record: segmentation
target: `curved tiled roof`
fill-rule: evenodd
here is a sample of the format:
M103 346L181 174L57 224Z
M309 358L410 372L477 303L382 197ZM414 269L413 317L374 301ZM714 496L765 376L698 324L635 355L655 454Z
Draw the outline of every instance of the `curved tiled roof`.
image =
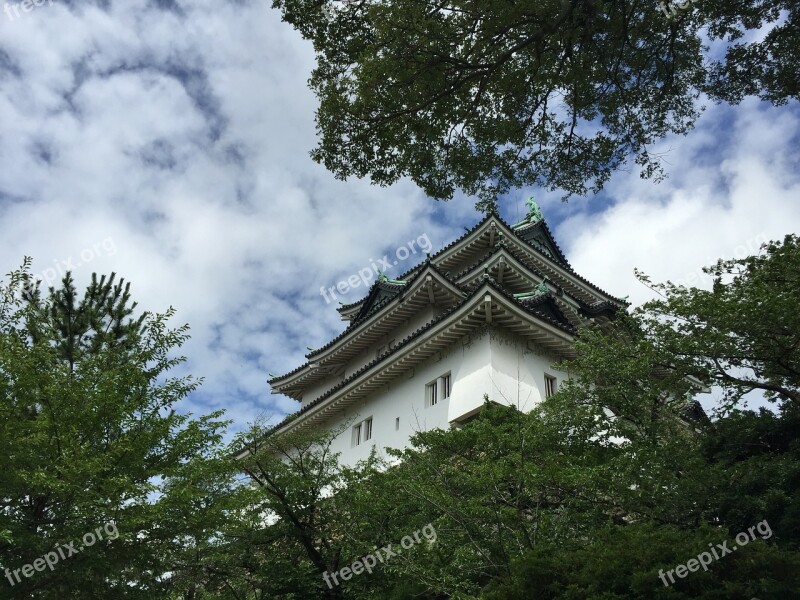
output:
M523 237L496 212L490 211L479 222L460 236L428 258L428 260L432 260L459 244L492 218L496 219L506 227L514 236L533 250L549 260L555 260L548 256L528 240ZM575 271L567 259L544 219L536 223L525 227L525 231L530 231L536 228L541 228L560 256L561 260L554 261L576 278L596 291L610 298L616 298ZM368 295L360 300L347 305L342 305L337 309L341 312L354 308L365 301ZM401 275L399 279L405 279L424 266L424 262L413 267Z
M365 315L351 322L345 330L322 347L313 351L306 355L306 359L319 354L334 345L359 326L369 317L374 314L387 303L393 300L396 296L382 300L376 305ZM457 288L461 289L455 281L444 273L433 264L423 263L428 266L445 280ZM407 285L401 286L396 286L398 293L405 289L410 288L417 279L426 269L422 269L412 277L408 281Z
M548 256L540 249L520 235L494 211L490 211L473 227L421 263L413 267L401 275L398 279L408 279L409 286L427 265L436 270L436 272L457 287L455 281L474 268L467 269L454 278L449 277L432 263L432 259L441 255L462 242L491 219L495 218L513 234L515 238L548 260L552 260L581 282L607 297L612 298L624 306L625 302L616 298L577 273L568 262L544 219L526 227L526 231L540 227L563 258L563 263ZM395 298L395 296L388 296L371 307L367 313L355 317L344 331L322 347L313 351L306 355L307 360L317 355L340 341L367 318L381 309ZM359 301L337 308L341 312L353 309L365 303L375 293L379 286L388 291L395 290L398 294L406 287L380 281L375 282L366 296ZM300 372L310 364L307 362L288 373L268 380L271 385ZM605 300L602 304L607 306L586 305L588 314L592 314L597 310L608 310L613 308L613 304ZM497 250L492 248L477 264L484 261ZM506 250L516 258L521 260L510 247L506 246ZM533 269L537 274L539 269Z
M680 409L680 413L681 417L688 422L692 422L703 425L709 424L711 421L699 401L692 399L685 406Z
M309 360L330 348L346 337L356 329L367 319L396 298L396 295L391 297L387 297L383 299L371 309L368 313L359 319L355 319L338 335L323 346L308 353L305 357ZM400 286L377 281L373 285L373 290L379 285L391 287L395 287L399 293L403 290L409 288L426 269L422 269L411 278L406 285ZM271 385L298 373L303 369L309 366L310 362L306 362L292 371L283 375L267 380ZM422 263L427 266L436 273L455 287L461 289L454 281L434 265L435 264ZM372 288L369 294L372 295Z
M460 243L494 216L499 217L493 212L489 212L475 225L460 236L442 248L423 262L411 268L398 277L400 279L405 279L413 274L416 270L420 269L428 262ZM367 296L351 304L340 306L338 310L342 311L353 308L366 300Z
M329 389L320 396L287 417L273 428L269 433L278 430L286 424L315 407L369 370L394 356L411 343L417 340L420 336L451 315L464 305L471 298L477 295L483 286L479 286L466 298L460 303L446 310L440 315L410 334L396 345L391 351L374 359ZM554 326L573 336L578 330L570 324L566 324L538 310L537 306L549 299L545 297L541 298L534 303L519 300L508 294L490 277L486 277L485 282L496 292L521 308L533 316Z
M522 226L517 228L511 227L516 237L527 243L535 249L539 250L529 238L534 236L528 236L531 232L535 233L540 230L542 231L546 240L552 247L556 255L555 257L549 257L557 262L571 272L572 268L564 253L556 241L545 220L543 219L535 223Z
M492 249L487 252L475 265L464 269L452 277L453 281L458 281L469 273L479 269L482 263L484 263L490 259L496 254L503 250L507 252L520 263L524 265L524 262L519 255L516 250L506 245L503 241L498 241ZM535 268L525 265L525 267L544 280L545 275Z

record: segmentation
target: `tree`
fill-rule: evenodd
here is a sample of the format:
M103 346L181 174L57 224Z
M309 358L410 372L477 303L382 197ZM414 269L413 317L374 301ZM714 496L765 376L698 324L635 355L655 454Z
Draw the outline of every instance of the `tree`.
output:
M633 156L646 177L663 176L660 157L652 153L652 145L666 134L689 132L699 113L697 99L702 92L716 100L735 103L753 94L777 105L800 98L798 68L800 61L800 7L788 0L740 0L735 2L651 0L544 0L540 2L505 2L401 0L378 2L367 0L272 0L282 17L313 43L318 63L309 82L320 101L316 119L321 140L311 156L340 178L369 176L383 186L407 175L431 197L447 200L458 189L480 196L479 208L491 208L497 195L517 186L538 185L562 189L566 196L600 190L613 171ZM714 40L722 40L728 51L722 61L708 55L700 30ZM743 41L745 35L763 27L770 29L762 39Z
M30 282L27 259L21 270L10 273L6 284L0 286L0 453L5 458L0 478L0 559L5 598L166 598L174 577L179 576L187 554L198 551L186 538L214 539L213 518L203 530L190 521L198 497L214 507L226 485L226 471L208 468L219 452L224 424L216 412L196 419L176 412L175 405L201 383L190 376L175 377L169 372L184 360L174 353L186 340L188 327L168 328L175 311L133 317L136 305L130 302L129 285L110 277L95 277L80 300L71 275L65 276L60 289L51 288L46 296ZM185 482L205 466L209 487L187 494ZM48 555L50 560L42 570L40 559ZM70 547L59 556L53 551Z
M789 549L800 550L800 447L797 433L800 429L800 409L793 405L785 405L775 412L762 408L758 411L738 410L716 422L703 439L702 450L709 466L706 473L714 475L715 502L714 511L720 522L733 531L743 531L761 519L766 519L777 534L773 543Z
M430 520L440 534L431 551L402 560L370 590L393 589L396 582L412 581L419 586L398 597L455 597L522 598L532 594L547 598L775 598L790 595L797 586L800 462L798 453L797 370L800 245L793 235L781 242L768 243L757 257L719 262L710 268L717 278L711 291L665 284L652 286L665 296L607 324L581 330L574 357L562 366L572 377L557 393L527 415L488 403L478 418L458 430L421 432L412 439L412 447L396 454L402 461L359 490L361 521L372 524L361 535L392 537ZM758 524L769 525L770 538L750 543L733 556L716 560L710 569L664 586L659 575L708 549L708 544L728 541ZM692 398L704 385L727 389L715 422L698 413ZM751 390L761 390L777 405L777 411L743 412L740 405Z
M342 430L316 432L302 431L279 435L262 423L255 423L249 430L237 436L231 447L240 458L239 466L249 477L253 485L245 509L245 520L250 523L249 533L230 549L248 558L245 562L239 561L239 569L266 598L296 599L305 598L339 599L344 597L341 586L332 584L329 575L346 565L342 560L349 555L348 498L358 484L357 477L347 476L351 471L338 467L338 456L331 451L332 442Z
M736 599L789 597L798 585L800 522L796 351L800 344L797 319L800 242L793 236L766 245L760 255L737 261L720 261L709 269L716 275L712 291L646 282L664 296L605 324L581 329L574 356L562 366L572 377L553 395L527 414L488 401L476 418L451 430L418 431L408 449L389 451L389 462L373 458L354 469L339 466L331 442L342 430L281 435L259 424L236 438L229 450L252 484L233 488L223 513L201 507L187 519L179 495L175 518L201 534L181 556L179 575L172 579L182 598L240 600L319 598L343 600L478 598L493 600L538 597L565 600L597 598ZM428 526L436 538L415 543L368 571L326 586L328 576ZM708 568L663 584L668 571L758 525L758 533L734 555L717 557ZM700 389L713 384L729 391L713 422L698 412L692 398ZM180 480L181 494L205 496L206 468L201 464ZM740 409L748 391L764 390L778 410L756 413ZM208 523L219 536L210 544L201 527Z
M699 568L681 578L674 574L674 568L691 560L698 562L697 555L718 544L729 540L727 532L718 528L702 527L692 530L684 530L644 523L636 523L628 526L608 526L596 529L590 539L577 542L555 543L545 540L538 547L512 562L510 577L495 581L481 598L485 600L527 600L535 589L535 596L544 600L587 600L600 598L606 600L745 600L793 597L800 584L800 554L783 551L759 539L752 540L733 554L714 559L712 554L703 557L707 569ZM667 574L673 569L672 578Z
M788 234L782 242L773 241L763 245L759 254L742 259L719 261L703 270L714 277L712 291L688 288L670 283L652 284L646 275L640 274L642 280L663 296L642 306L638 313L642 327L648 337L657 341L680 367L701 381L719 386L725 393L724 410L739 406L749 393L760 391L769 401L778 405L800 403L800 313L796 310L800 302L800 238Z

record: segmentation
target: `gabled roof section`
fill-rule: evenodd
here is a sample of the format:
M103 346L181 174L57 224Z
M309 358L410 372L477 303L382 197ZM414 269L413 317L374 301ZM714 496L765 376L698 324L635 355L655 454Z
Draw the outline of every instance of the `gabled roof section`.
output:
M374 283L367 296L361 301L359 310L356 314L352 321L353 324L363 321L367 316L375 312L390 301L399 295L408 282L404 280L391 280L385 277L380 278Z
M580 314L585 317L590 318L594 318L599 316L612 318L621 307L630 304L626 301L622 301L618 304L606 301L602 302L598 302L590 305L588 304L583 304L580 308Z
M307 354L305 358L320 360L327 351L352 333L357 334L359 330L366 329L367 321L377 320L386 315L393 308L388 306L391 301L400 296L401 292L406 296L411 296L424 284L429 286L428 299L433 304L437 299L437 295L430 289L430 285L435 283L443 290L447 291L455 298L461 298L466 295L463 289L445 275L434 265L426 262L424 269L417 273L402 286L400 290L392 294L390 300L381 300L379 306L375 302L373 310L366 311L365 317L355 320L338 336L322 347ZM378 280L374 285L368 296L382 283ZM385 307L386 311L381 312ZM361 327L362 323L366 326Z
M525 263L519 252L501 240L478 261L457 274L453 275L452 279L462 285L469 284L477 279L481 278L482 274L488 270L499 284L504 285L506 280L500 280L499 263L503 264L503 271L512 269L529 280L538 283L546 276L536 269Z
M500 218L493 212L489 212L479 222L459 237L451 242L431 256L428 257L425 262L421 263L410 269L400 276L401 281L407 279L430 262L434 262L436 258L441 256L449 250L457 246L466 240L493 218ZM339 306L337 309L344 318L350 318L367 299L369 295L368 296L352 303Z
M461 236L431 256L427 260L451 275L453 280L460 280L465 272L471 271L491 254L497 244L503 245L534 272L548 275L555 285L586 305L593 305L599 302L610 302L624 307L626 303L598 287L576 272L571 266L556 241L535 203L529 200L530 212L523 221L511 227L493 211ZM356 302L338 308L344 320L353 320L361 311L362 305L369 299L370 295ZM400 276L400 280L407 280L427 263L421 263ZM460 275L454 275L453 271L460 271Z
M544 219L540 221L514 229L515 234L521 239L536 248L541 252L567 269L572 270L571 266L555 240Z
M425 263L425 267L401 285L383 280L375 282L368 295L372 299L369 304L365 304L363 317L353 321L344 331L324 346L307 353L308 362L287 374L271 378L269 382L274 392L284 393L296 399L301 399L303 387L327 376L366 347L429 304L437 304L441 306L453 306L459 304L465 295L464 291L432 264Z
M552 302L552 298L539 298L532 302L516 299L500 288L491 278L487 277L482 285L478 286L461 302L409 335L388 353L376 358L329 389L275 426L274 431L279 430L296 421L299 426L310 412L315 414L312 418L322 418L341 401L352 402L359 396L385 385L387 381L424 360L433 352L449 345L469 331L488 324L496 323L566 356L572 354L572 340L576 330Z
M548 292L544 294L531 296L531 298L521 299L520 303L533 313L538 315L551 322L560 324L565 329L573 330L574 326L564 313L556 302L552 294Z

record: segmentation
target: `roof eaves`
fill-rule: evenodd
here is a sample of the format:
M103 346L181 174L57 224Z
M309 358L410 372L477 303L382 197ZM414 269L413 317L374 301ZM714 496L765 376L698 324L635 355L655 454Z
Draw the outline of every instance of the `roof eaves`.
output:
M341 333L323 346L306 355L309 360L317 357L322 353L326 351L362 325L365 321L373 316L391 302L398 298L398 296L384 299L375 306L375 310L371 310L363 319L355 320ZM463 288L432 263L427 263L428 267L455 288L464 293ZM426 269L423 269L408 280L407 285L403 286L403 289L411 289L418 279L425 273Z
M416 330L399 343L389 352L371 361L341 381L311 402L286 418L273 428L270 432L278 430L301 415L307 412L365 373L379 364L392 358L413 341L458 310L473 297L479 294L484 286L479 286L466 298L431 321ZM487 277L485 283L491 288L510 302L534 317L571 335L577 334L577 329L570 325L566 325L525 305L505 292L492 279Z

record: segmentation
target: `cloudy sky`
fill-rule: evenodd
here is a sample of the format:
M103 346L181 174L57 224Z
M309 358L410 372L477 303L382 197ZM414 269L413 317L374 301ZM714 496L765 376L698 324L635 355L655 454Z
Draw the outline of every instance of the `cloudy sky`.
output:
M268 394L267 372L282 373L300 364L308 346L319 347L343 328L334 307L319 292L387 255L409 256L387 273L401 273L423 258L419 246L438 249L480 219L468 197L437 204L406 181L385 189L360 181L338 182L307 156L315 144L314 98L305 85L313 65L313 52L264 0L217 0L74 3L47 0L29 12L9 10L0 15L0 257L3 274L18 266L26 254L34 258L33 272L47 281L69 266L82 284L93 272L115 272L132 282L133 295L146 310L178 309L176 325L189 322L193 337L184 349L189 372L206 379L203 388L185 402L181 409L201 414L222 407L239 427L263 413L279 416L297 407L293 400ZM561 203L557 194L525 189L502 199L502 214L513 222L529 194L535 195L575 269L605 289L638 303L649 293L633 276L635 266L655 278L694 283L703 264L756 251L760 243L800 229L800 109L749 102L735 108L710 106L692 134L661 143L670 175L662 184L640 180L635 169L617 173L601 196ZM362 285L341 297L346 303L358 299L365 289Z

